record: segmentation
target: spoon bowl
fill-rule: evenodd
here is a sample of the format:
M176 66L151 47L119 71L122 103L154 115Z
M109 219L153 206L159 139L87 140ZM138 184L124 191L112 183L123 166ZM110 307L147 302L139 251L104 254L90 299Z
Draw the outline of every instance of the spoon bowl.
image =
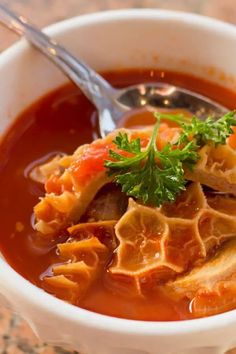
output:
M58 44L33 25L29 23L27 19L18 15L4 5L0 4L0 21L9 28L21 35L25 35L29 42L44 54L62 70L83 92L98 110L100 136L104 137L118 127L125 113L130 112L132 115L132 110L147 108L152 110L165 109L182 109L190 111L194 115L203 118L210 115L216 118L226 113L227 109L214 101L188 90L164 83L143 83L121 89L117 89L112 86L90 67L80 60L76 58L64 48Z
M121 90L117 90L115 100L128 110L134 109L141 109L146 108L158 110L159 109L184 109L189 111L200 118L211 115L217 118L219 116L224 114L228 111L225 107L206 97L186 89L160 82L152 82L148 83L127 87Z

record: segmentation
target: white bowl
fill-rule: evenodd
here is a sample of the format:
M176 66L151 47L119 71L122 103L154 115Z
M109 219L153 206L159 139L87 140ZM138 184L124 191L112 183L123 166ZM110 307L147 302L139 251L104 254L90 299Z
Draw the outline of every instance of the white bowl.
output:
M184 13L149 10L128 10L102 13L78 17L52 26L46 31L56 38L75 54L97 70L142 67L162 68L191 73L225 85L236 91L236 27L210 19ZM176 322L150 322L126 320L105 316L75 307L53 297L30 283L14 271L4 260L0 258L0 292L9 302L11 307L20 313L29 323L42 340L57 345L68 345L84 354L211 354L222 353L236 344L235 334L236 328L236 310L208 318ZM0 55L0 128L3 133L18 113L45 93L64 83L66 79L54 66L23 40Z

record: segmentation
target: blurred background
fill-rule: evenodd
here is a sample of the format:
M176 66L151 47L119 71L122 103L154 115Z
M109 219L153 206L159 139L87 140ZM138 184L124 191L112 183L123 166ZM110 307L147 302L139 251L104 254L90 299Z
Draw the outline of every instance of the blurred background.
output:
M13 9L29 18L34 23L40 27L46 26L54 22L60 21L73 16L100 11L129 8L156 8L192 12L209 16L231 23L236 24L236 0L5 0L5 3L9 5ZM51 346L38 340L26 322L6 308L0 306L0 354L77 354L77 352ZM19 38L4 28L0 26L0 51L5 49L16 41ZM236 354L236 351L232 351L231 354Z
M75 16L83 14L114 9L133 8L156 8L192 12L214 17L222 20L236 24L236 0L5 0L5 2L14 9L28 17L36 24L41 27L43 27L51 23ZM4 29L0 29L0 50L4 49L17 40L17 36Z

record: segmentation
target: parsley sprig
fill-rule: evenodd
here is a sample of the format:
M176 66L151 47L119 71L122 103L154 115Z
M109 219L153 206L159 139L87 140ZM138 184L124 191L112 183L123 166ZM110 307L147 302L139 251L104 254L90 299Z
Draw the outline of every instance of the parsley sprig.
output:
M226 114L217 120L210 116L204 121L194 116L191 119L181 114L167 114L153 113L157 119L165 119L173 121L178 124L182 127L182 132L179 138L178 143L179 145L184 144L188 142L190 138L194 139L196 145L200 147L204 145L209 143L213 143L216 145L225 145L228 137L233 133L232 126L236 126L235 111L231 111Z
M233 132L231 126L236 126L235 112L229 112L217 121L210 117L206 120L202 121L196 117L187 118L182 115L175 115L155 113L157 121L154 126L148 146L143 151L139 137L138 139L129 140L128 135L120 132L116 137L113 142L119 150L129 153L128 156L110 149L109 154L112 160L105 161L105 166L108 170L109 175L114 175L115 182L121 185L122 189L127 195L132 196L144 203L153 206L159 206L165 202L173 202L178 194L185 189L186 181L184 177L184 168L194 169L193 168L199 158L198 149L205 144L212 143L216 145L221 144L226 144L226 139ZM156 141L159 129L161 119L168 119L177 123L182 127L182 132L174 145L167 143L161 151L157 149Z

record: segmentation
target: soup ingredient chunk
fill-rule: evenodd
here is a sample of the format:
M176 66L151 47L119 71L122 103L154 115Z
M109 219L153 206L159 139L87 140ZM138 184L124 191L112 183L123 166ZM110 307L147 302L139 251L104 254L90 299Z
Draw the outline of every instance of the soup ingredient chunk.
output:
M226 243L209 261L205 262L202 266L194 268L189 274L180 277L173 281L168 283L167 288L175 298L184 297L188 297L191 301L191 310L196 317L200 317L212 315L230 310L236 308L236 240L234 239Z
M112 138L110 137L105 140L98 140L91 144L87 144L80 147L75 151L73 155L62 157L57 163L58 168L46 179L45 185L46 193L44 198L35 206L34 211L37 220L35 227L42 234L49 235L53 235L62 228L66 228L73 222L78 221L99 190L106 184L110 182L111 178L105 173L104 160L108 154L109 145L111 144Z
M221 191L226 193L230 193L236 195L236 151L228 145L222 145L214 146L210 145L206 145L199 150L199 160L195 165L193 170L186 169L185 174L186 178L193 181L201 181L201 183L210 187L215 190Z
M117 257L110 269L111 273L121 274L141 279L143 277L154 277L156 281L165 280L185 271L190 267L194 266L199 261L203 262L215 248L220 246L223 242L236 236L236 221L235 216L231 216L231 210L222 212L213 208L214 203L211 196L211 207L209 204L200 184L194 183L189 186L185 192L181 194L173 204L165 204L160 208L151 208L138 204L131 200L127 211L115 226L116 235L119 241L119 245L117 251ZM236 210L236 200L234 200L234 210Z
M43 285L45 289L60 298L74 303L84 295L88 289L99 276L103 269L104 265L108 259L109 253L115 246L114 237L112 240L114 221L108 221L108 222L80 224L69 229L71 237L68 241L57 245L59 257L58 263L52 267L52 275L43 277ZM105 237L106 233L111 235L109 237Z

